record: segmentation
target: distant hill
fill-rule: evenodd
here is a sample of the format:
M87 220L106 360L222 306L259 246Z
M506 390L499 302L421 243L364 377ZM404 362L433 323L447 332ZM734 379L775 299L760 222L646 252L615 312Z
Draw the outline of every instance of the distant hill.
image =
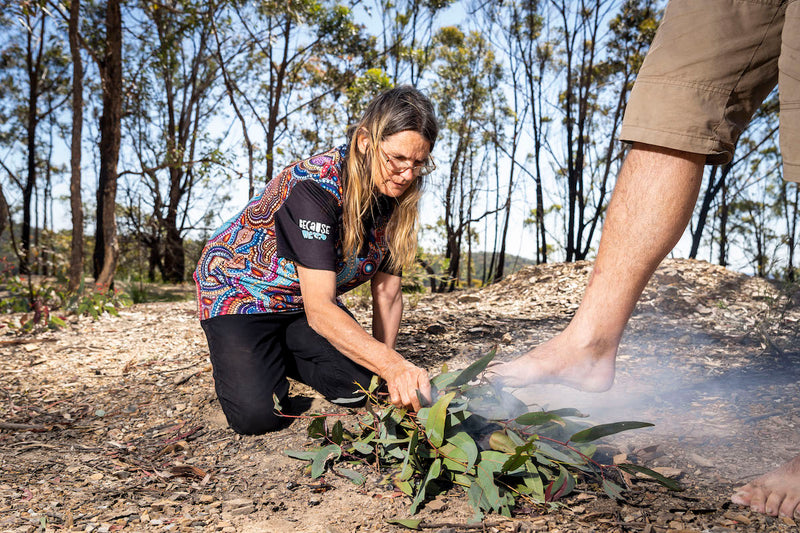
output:
M485 270L490 267L492 255L490 252L475 252L472 257L472 275L474 282L473 286L478 285L483 278ZM535 261L531 259L511 254L505 254L504 276L507 276L527 266L536 265ZM441 274L441 266L443 262L443 258L441 255L425 254L426 261L429 263L437 274ZM463 254L461 258L461 282L465 285L467 270L467 255ZM429 283L425 275L425 284L427 288Z

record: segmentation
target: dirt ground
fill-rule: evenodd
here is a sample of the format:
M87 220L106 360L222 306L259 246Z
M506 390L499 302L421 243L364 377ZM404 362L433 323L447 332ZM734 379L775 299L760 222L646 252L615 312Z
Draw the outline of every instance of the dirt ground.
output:
M190 531L346 533L402 530L385 520L406 517L410 502L375 472L359 487L330 473L315 481L304 474L305 463L286 457L283 450L309 446L304 419L276 434L241 438L228 429L215 398L206 344L192 302L141 304L123 310L118 317L72 320L66 329L34 336L0 336L0 531ZM651 532L708 531L797 531L794 521L761 516L728 502L733 488L800 453L800 294L703 262L669 259L662 264L638 306L619 352L616 386L606 394L583 394L559 386L540 386L514 392L528 404L545 408L578 407L595 423L636 419L654 423L656 427L608 437L604 452L619 455L677 477L687 488L673 494L652 483L636 482L622 503L582 485L555 510L521 508L513 519L490 515L480 524L469 523L473 514L462 491L456 489L429 502L419 513L423 529L436 532L619 531ZM560 331L577 307L592 264L578 263L529 267L488 288L448 294L407 297L398 351L436 374L444 362L459 369L499 344L499 359L508 359ZM297 383L292 392L303 398L310 412L342 412ZM357 297L347 302L363 325L369 323L369 306Z

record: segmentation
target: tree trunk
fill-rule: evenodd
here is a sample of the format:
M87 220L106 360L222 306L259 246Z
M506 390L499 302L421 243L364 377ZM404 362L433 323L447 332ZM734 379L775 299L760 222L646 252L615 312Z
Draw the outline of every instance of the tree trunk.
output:
M7 202L4 194L2 188L2 184L0 184L0 237L8 223L9 215L9 210Z
M185 265L185 256L183 240L174 222L170 223L168 222L165 226L166 233L164 243L164 275L165 281L172 283L179 283L184 281Z
M795 263L794 260L797 241L797 229L800 212L800 185L794 184L794 200L789 203L788 196L788 190L785 194L787 201L787 236L786 243L788 248L787 259L787 280L791 282L796 281ZM788 189L789 185L784 182L783 187Z
M84 251L83 212L81 193L81 150L83 115L83 100L82 96L83 86L83 68L78 37L80 6L80 0L71 0L70 7L69 32L69 42L73 68L72 103L72 118L70 200L72 226L69 271L68 290L73 293L80 287L83 276L83 255Z
M145 240L145 243L149 251L148 262L148 281L152 282L156 282L156 268L161 274L163 279L165 279L164 270L160 248L160 240L156 237L151 239Z
M30 273L31 220L32 196L37 177L36 156L36 131L39 121L38 107L39 83L45 36L45 17L42 15L40 35L35 38L33 34L33 27L27 33L26 64L29 86L26 123L27 165L27 179L23 188L23 219L21 231L21 241L22 253L20 265L20 272L25 273ZM39 41L39 49L34 59L34 41Z
M723 181L722 186L722 191L720 211L720 226L719 249L719 265L724 267L727 266L727 257L728 229L727 224L729 215L728 192L727 181Z
M695 229L692 235L692 244L689 257L693 259L697 258L702 237L713 200L715 199L725 183L726 178L732 167L732 163L728 163L721 168L716 165L710 172L708 185L704 194L700 210L697 217L697 221ZM719 179L715 181L718 172L719 174Z
M108 0L106 19L106 50L100 66L103 91L103 113L100 119L100 169L97 196L97 218L96 241L94 256L94 267L96 282L100 287L112 287L119 253L116 226L116 213L117 167L120 147L122 98L122 32L120 0Z

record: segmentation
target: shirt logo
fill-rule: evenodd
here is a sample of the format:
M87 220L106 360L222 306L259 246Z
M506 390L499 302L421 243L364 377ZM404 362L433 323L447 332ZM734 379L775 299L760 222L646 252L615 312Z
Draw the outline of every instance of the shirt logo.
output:
M330 226L319 222L302 219L298 219L298 227L301 229L303 238L311 240L327 240L327 238L330 233Z

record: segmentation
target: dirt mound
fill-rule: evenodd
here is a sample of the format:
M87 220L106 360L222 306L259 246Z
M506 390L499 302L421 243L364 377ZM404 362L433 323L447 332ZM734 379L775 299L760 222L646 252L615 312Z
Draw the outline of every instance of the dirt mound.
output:
M304 474L304 464L286 457L282 452L309 444L303 419L277 434L241 438L228 429L215 398L206 345L191 302L136 305L111 318L73 320L66 329L32 337L5 336L0 341L0 531L70 530L91 531L249 531L334 533L400 530L384 519L406 515L408 504L380 474L363 468L369 479L362 488L332 474L314 482ZM609 446L649 465L673 469L690 489L678 496L650 486L633 491L631 502L614 502L588 489L567 499L564 507L542 515L523 514L512 520L490 516L483 526L488 531L598 531L690 529L729 531L796 530L791 522L757 516L726 501L734 484L796 455L796 427L800 422L800 356L797 352L800 312L788 294L766 282L698 261L666 260L647 288L620 348L617 395L594 395L587 400L593 409L604 404L616 419L634 409L632 416L657 423L656 430L609 442ZM500 358L510 358L559 332L577 307L592 267L589 262L528 267L485 289L408 298L398 348L406 356L435 372L444 361L454 368L465 365L498 344ZM422 509L420 516L435 529L460 531L472 515L462 492L454 490ZM305 397L310 410L345 413L300 384L293 384L293 394ZM579 394L568 389L547 393L545 401L579 402ZM370 324L369 307L352 300L356 316L364 325Z

